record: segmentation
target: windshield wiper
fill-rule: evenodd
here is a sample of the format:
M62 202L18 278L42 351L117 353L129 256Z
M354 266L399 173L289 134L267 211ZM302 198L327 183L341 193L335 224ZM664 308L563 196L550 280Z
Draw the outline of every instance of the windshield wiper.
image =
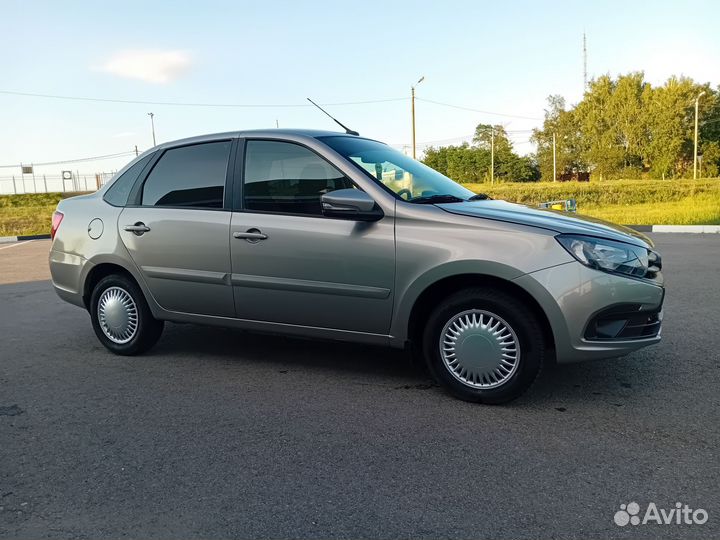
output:
M430 204L447 203L464 202L464 199L453 195L447 194L435 194L435 195L415 197L415 198L409 200L408 202L419 204Z
M468 201L487 200L492 200L492 198L488 196L489 195L483 193L479 193L467 199Z

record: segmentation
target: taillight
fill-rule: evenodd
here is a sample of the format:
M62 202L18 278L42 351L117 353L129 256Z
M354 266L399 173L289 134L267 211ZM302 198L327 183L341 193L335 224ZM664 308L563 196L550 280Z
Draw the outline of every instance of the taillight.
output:
M55 211L52 217L51 239L54 240L58 229L63 219L64 215L61 211Z

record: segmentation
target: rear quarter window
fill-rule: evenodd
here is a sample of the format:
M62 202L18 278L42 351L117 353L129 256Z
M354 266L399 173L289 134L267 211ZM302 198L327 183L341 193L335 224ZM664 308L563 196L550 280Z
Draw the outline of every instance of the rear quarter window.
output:
M112 184L103 197L105 201L114 206L126 206L129 195L135 183L145 167L154 154L149 154L138 161L128 169Z

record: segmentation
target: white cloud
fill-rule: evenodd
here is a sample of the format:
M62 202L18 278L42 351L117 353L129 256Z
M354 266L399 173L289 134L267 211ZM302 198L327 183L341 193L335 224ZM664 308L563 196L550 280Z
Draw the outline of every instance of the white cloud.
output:
M125 50L114 54L98 69L121 77L137 79L156 84L163 84L174 81L188 71L192 63L191 55L187 51L175 50Z

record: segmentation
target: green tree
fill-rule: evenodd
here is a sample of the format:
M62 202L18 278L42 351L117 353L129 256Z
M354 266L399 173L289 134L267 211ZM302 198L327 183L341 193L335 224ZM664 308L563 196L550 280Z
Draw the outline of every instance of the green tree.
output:
M644 99L651 86L644 82L644 73L635 72L612 79L608 74L591 81L583 99L573 111L584 142L582 153L583 160L590 165L590 169L601 178L639 175L643 168L643 158L648 140L647 118L644 114Z
M459 182L482 182L488 174L490 166L490 151L471 146L466 143L460 146L435 147L427 148L423 161L427 165L441 173Z
M460 146L432 147L426 150L423 162L434 169L459 182L481 182L490 180L491 152L490 142L483 139L485 128L478 125L478 133L477 144L470 145L466 143ZM495 176L496 180L517 181L531 181L539 179L539 173L533 157L521 157L514 153L510 142L505 131L499 126L498 133L499 147L495 147Z
M473 144L480 148L490 151L492 146L494 146L495 156L507 157L513 153L512 144L503 125L477 124L473 140Z
M645 81L643 72L633 72L614 79L607 75L592 80L581 102L567 111L563 97L551 95L542 128L534 130L532 139L537 145L537 162L543 178L552 178L552 135L556 134L558 174L581 171L591 172L596 178L638 177L646 172L657 178L674 177L691 174L694 137L694 100L700 92L706 92L700 102L699 114L701 150L707 143L720 142L720 98L708 85L699 85L688 78L671 78L663 86L653 87ZM713 163L713 146L708 146L711 158L707 162L709 166Z
M617 130L610 112L612 108L613 95L617 84L608 76L602 76L595 80L591 81L583 99L576 107L573 113L582 135L584 146L582 154L584 160L591 165L591 171L603 178L621 169L623 165L624 150L620 144Z
M444 175L448 177L448 155L452 147L428 147L425 151L422 162Z
M715 177L720 176L720 85L715 92L707 92L700 101L699 128L699 141L700 147L699 151L702 156L701 169L700 174L705 177Z
M518 181L533 181L539 179L539 174L535 160L529 157L522 157L516 154L511 141L504 126L500 125L480 124L476 126L473 141L474 145L483 150L494 152L494 177L499 180Z
M705 106L701 110L702 119L701 126L701 136L707 140L712 141L720 141L720 85L717 90L702 98L701 104Z
M555 134L556 142L557 174L580 172L586 170L586 165L582 158L584 148L582 135L577 124L573 111L566 110L565 98L558 95L548 96L548 107L545 111L545 118L542 129L534 129L531 139L537 146L536 160L541 178L551 180L553 176L553 134Z
M720 142L716 141L705 142L702 147L702 154L701 169L698 173L703 177L716 177L720 175Z
M535 181L540 180L540 173L534 156L521 156L513 155L513 158L501 164L498 172L498 176L503 179L520 182Z
M644 75L641 71L618 77L611 99L608 116L612 128L616 144L623 150L620 176L637 176L643 169L643 157L648 141L648 132L647 119L644 113L644 100L647 93L651 91L650 85L644 81ZM611 175L617 175L617 171L611 171Z
M655 88L645 96L648 122L649 140L645 157L654 176L663 178L681 176L692 169L694 134L694 101L698 94L704 90L708 91L711 89L701 87L688 78L678 78L672 77L663 86ZM703 112L708 108L705 104Z

